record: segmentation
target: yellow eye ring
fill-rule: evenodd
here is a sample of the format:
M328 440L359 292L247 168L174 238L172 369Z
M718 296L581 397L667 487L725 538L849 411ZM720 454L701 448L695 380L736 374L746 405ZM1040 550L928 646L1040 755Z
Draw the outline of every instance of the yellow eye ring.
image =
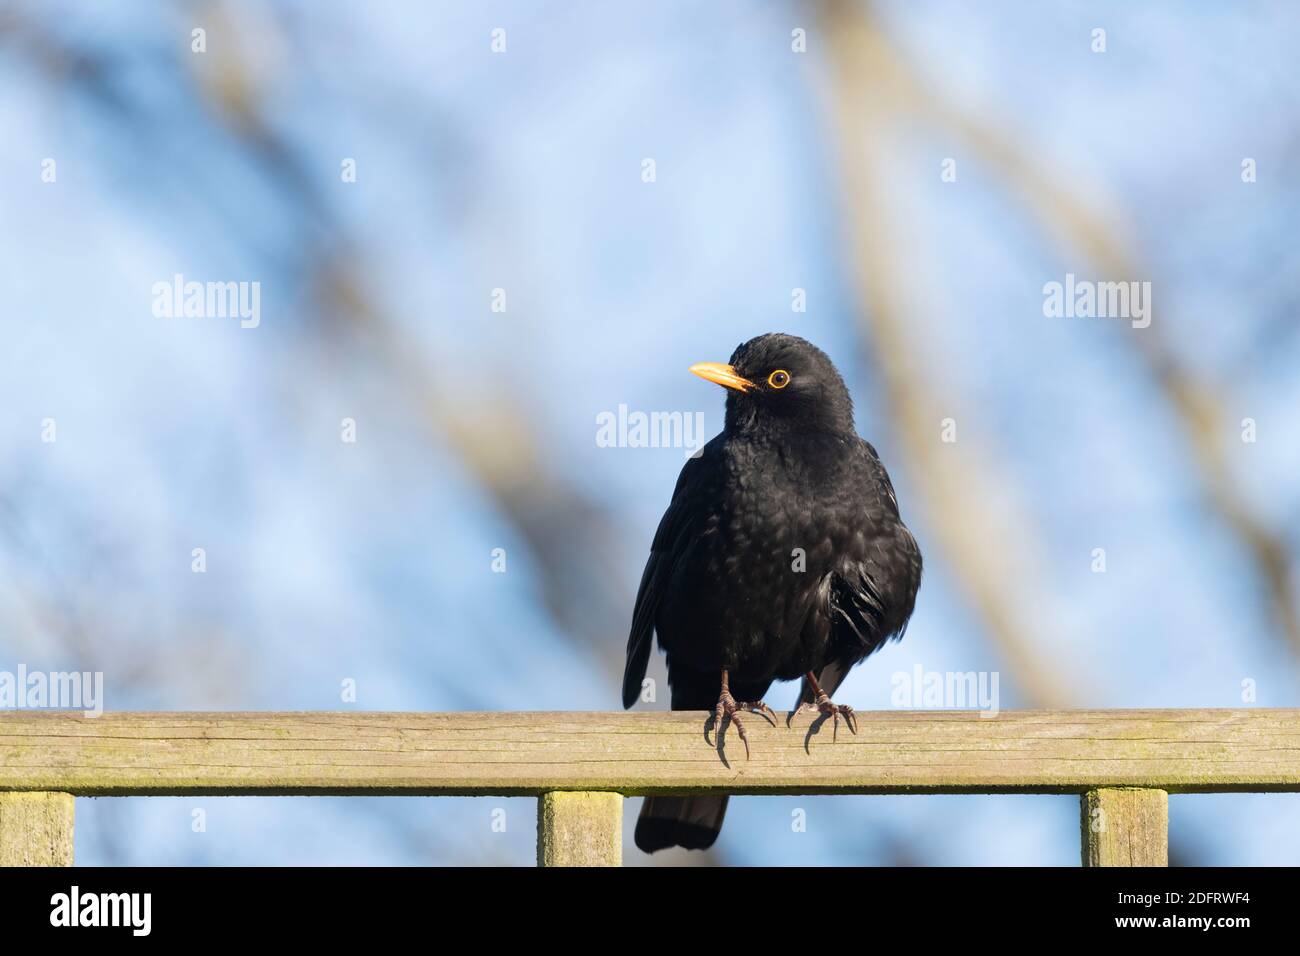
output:
M779 369L772 372L768 377L767 382L772 388L781 389L785 387L789 384L791 377L787 370Z

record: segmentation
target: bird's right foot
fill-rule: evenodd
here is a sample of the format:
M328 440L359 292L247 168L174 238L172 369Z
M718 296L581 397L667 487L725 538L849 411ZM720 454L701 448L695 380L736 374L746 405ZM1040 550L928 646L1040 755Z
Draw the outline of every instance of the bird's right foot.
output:
M721 737L724 724L728 719L734 726L745 748L747 760L750 755L747 737L740 715L741 712L759 713L776 726L776 715L768 705L762 701L753 702L736 701L729 691L728 672L723 668L721 693L714 712L714 726L715 738L721 747Z

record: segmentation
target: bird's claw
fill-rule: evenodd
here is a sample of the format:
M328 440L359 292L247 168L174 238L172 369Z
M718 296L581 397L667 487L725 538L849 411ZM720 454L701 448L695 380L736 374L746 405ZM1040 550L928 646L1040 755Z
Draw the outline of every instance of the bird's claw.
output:
M736 701L729 692L724 691L719 698L714 714L715 737L720 741L724 722L729 718L731 723L735 726L737 733L745 747L747 760L750 756L747 734L740 716L741 712L759 713L776 726L776 715L764 701L750 702Z
M822 692L818 694L815 702L804 702L800 704L787 720L788 727L793 718L806 711L815 712L825 717L830 716L833 720L833 741L837 739L838 721L842 714L851 732L856 736L856 716L852 707L848 705L834 704L826 693Z

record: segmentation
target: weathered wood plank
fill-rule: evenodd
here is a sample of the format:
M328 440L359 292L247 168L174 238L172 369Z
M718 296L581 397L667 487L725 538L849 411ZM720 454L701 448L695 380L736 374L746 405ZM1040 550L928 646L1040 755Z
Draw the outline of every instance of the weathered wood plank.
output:
M719 757L705 713L120 713L89 719L77 713L16 711L0 714L0 790L64 791L79 795L274 794L538 795L551 790L606 790L630 794L724 790L736 793L912 793L1013 792L1080 793L1099 787L1147 787L1173 792L1300 791L1300 710L1224 710L1003 712L990 720L972 712L860 712L857 736L841 731L835 743L826 724L806 742L810 719L802 716L791 728L748 720L752 757L748 762L733 729L725 733L726 761Z
M47 792L0 792L0 867L47 866L71 866L73 862L74 797L70 793Z
M538 865L546 867L599 867L622 866L621 836L623 795L617 793L552 791L539 797L538 818Z
M1082 862L1085 867L1105 866L1160 867L1168 866L1168 795L1164 790L1101 788L1088 791L1081 797L1081 824Z

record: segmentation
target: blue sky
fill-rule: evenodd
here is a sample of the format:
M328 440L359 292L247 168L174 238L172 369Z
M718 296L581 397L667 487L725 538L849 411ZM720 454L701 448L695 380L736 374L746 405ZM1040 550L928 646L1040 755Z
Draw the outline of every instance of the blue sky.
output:
M105 669L110 709L338 709L340 680L357 680L360 709L615 709L618 658L644 553L682 462L681 449L598 448L595 416L618 407L703 413L710 432L721 426L721 395L684 371L763 331L795 331L827 349L851 382L861 432L880 448L927 558L927 575L908 637L853 673L842 695L861 708L886 708L896 670L1003 670L1003 708L1027 702L942 549L881 389L880 356L863 336L846 201L827 101L828 46L803 4L522 4L162 4L121 9L58 2L14 6L46 43L102 66L89 80L50 69L27 40L0 39L0 283L6 291L0 401L0 663ZM997 466L999 499L1025 520L1016 545L1033 546L1036 588L1021 595L1039 649L1085 707L1241 706L1241 680L1257 681L1260 706L1297 705L1297 653L1281 639L1241 545L1207 506L1187 437L1120 321L1044 318L1042 284L1091 267L1003 170L989 167L952 128L906 111L872 133L885 160L881 175L920 374L959 424L960 441ZM1106 220L1154 289L1155 323L1174 356L1222 396L1220 443L1242 501L1287 543L1295 580L1300 335L1297 331L1297 10L1285 5L894 3L872 8L893 48L937 99L988 123L1038 172ZM530 800L207 800L208 832L192 833L189 800L80 801L77 852L82 863L531 862ZM728 863L1076 863L1076 803L1066 797L737 799L718 849ZM1286 863L1300 847L1293 796L1175 797L1172 837L1197 863ZM150 310L152 284L179 272L196 279L259 281L263 321L157 319ZM547 601L547 562L570 561L609 632L596 652ZM571 548L539 554L502 496L545 529L548 502L581 503ZM385 344L340 325L327 281L350 279L383 321ZM250 109L294 156L288 175L267 164L236 120ZM808 833L790 833L790 809L808 805ZM1256 419L1259 441L1242 444L1236 422ZM808 53L789 51L793 28L809 29ZM357 159L357 183L339 181L340 158ZM191 573L191 548L207 549L208 572ZM194 27L208 29L208 52L190 53ZM358 422L357 443L339 442L342 418ZM488 826L498 804L512 822L503 835ZM790 312L793 287L807 289L807 312ZM491 573L492 549L506 549L508 573ZM1107 573L1091 573L1093 548L1107 549ZM507 29L507 53L488 49L495 27ZM489 310L494 288L508 290L507 312ZM1242 158L1256 159L1258 181L1241 182ZM41 420L53 417L59 440L40 442ZM1106 53L1089 49L1095 27L1107 30ZM940 180L943 159L956 158L957 182ZM41 160L53 157L59 178L41 182ZM988 541L989 563L1014 549ZM110 824L130 839L96 838ZM506 478L487 489L481 467Z

